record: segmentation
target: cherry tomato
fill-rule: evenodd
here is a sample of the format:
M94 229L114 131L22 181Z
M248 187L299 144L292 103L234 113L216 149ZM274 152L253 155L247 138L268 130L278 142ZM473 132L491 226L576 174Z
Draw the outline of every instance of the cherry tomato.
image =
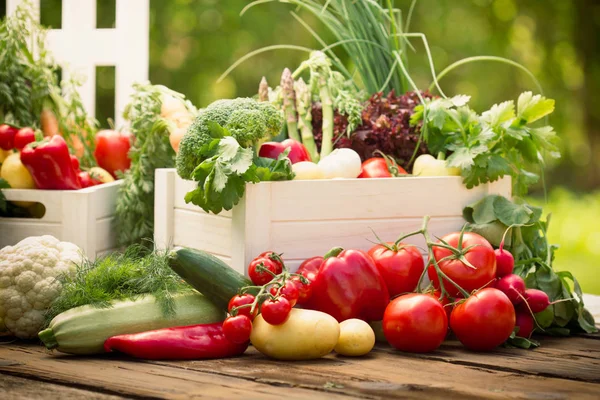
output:
M455 307L451 314L450 327L462 344L469 349L477 351L488 351L493 349L506 341L514 330L516 318L514 306L506 295L498 289L492 288L486 288L477 292Z
M78 178L82 188L85 188L98 185L102 183L98 180L93 178L92 177L87 171L80 171L78 174Z
M433 252L442 272L469 293L492 283L496 276L496 256L493 248L489 242L484 238L477 234L469 232L465 232L463 237L462 248L473 247L463 256L472 267L469 266L458 259L446 258L453 255L451 251L442 247L434 246ZM457 247L459 241L460 233L456 232L445 236L441 239L453 247ZM440 289L439 280L435 269L432 264L428 270L429 277L436 289ZM444 280L444 287L451 297L455 297L459 295L460 291L448 281Z
M97 133L95 137L96 147L94 153L98 166L108 171L113 177L117 178L115 172L129 169L131 161L128 155L130 147L130 134L126 132L119 132L111 130L102 130Z
M255 300L255 296L247 293L241 295L237 295L231 298L228 304L228 310L231 315L233 307L239 307L245 305L251 305ZM237 309L237 315L247 315L250 319L254 319L258 312L258 305L251 314L251 307L243 307Z
M23 149L26 145L30 143L35 142L35 131L31 128L27 127L21 129L15 134L14 139L14 147L19 150Z
M266 322L272 325L279 325L284 323L289 318L290 312L292 308L289 301L285 297L281 297L274 300L268 299L262 304L261 309L261 313L263 317Z
M270 293L274 296L276 296L278 291L279 291L280 295L288 300L292 308L295 306L299 297L299 291L296 283L290 280L287 280L283 287L279 290L277 286L270 287Z
M391 167L393 169L397 169L397 171L391 171L385 158L379 157L373 157L364 161L361 166L361 172L358 178L379 178L392 177L398 174L407 174L407 172L401 167L394 163Z
M391 250L382 245L376 245L370 249L368 253L375 262L377 268L384 279L388 288L391 297L404 293L413 292L425 267L423 257L418 249L413 246L400 244L401 248L397 251ZM393 247L394 243L387 243L388 246Z
M396 298L390 302L385 311L383 319L383 329L386 339L392 346L401 351L421 353L430 352L438 348L445 339L448 328L448 321L446 312L438 300L431 295L411 293Z
M309 283L307 284L303 283L299 277L295 276L290 279L295 283L298 290L298 295L297 304L305 304L312 295L312 281L308 277Z
M446 312L448 320L449 322L450 320L451 313L454 307L451 301L446 297L442 297L441 295L441 291L439 290L434 290L431 294L434 298L438 299L438 300L443 307Z
M266 284L273 279L272 275L265 271L258 271L257 268L260 264L262 266L276 275L282 274L282 269L280 265L274 261L269 258L257 257L249 265L248 270L248 274L250 278L254 285L261 286Z
M283 270L283 263L281 258L280 255L272 251L268 251L261 253L257 258L268 258L281 267L281 270Z
M17 133L19 129L10 125L2 124L0 127L0 149L7 150L12 150L14 147L14 138Z
M305 277L310 283L307 285L302 283L302 286L298 285L300 293L297 303L303 305L308 305L313 292L313 283L315 280L320 268L324 261L324 257L320 256L316 256L308 259L303 262L299 267L296 273L301 275Z
M223 323L223 332L226 338L233 343L237 344L241 344L246 342L250 339L250 335L252 330L252 320L246 315L229 316Z

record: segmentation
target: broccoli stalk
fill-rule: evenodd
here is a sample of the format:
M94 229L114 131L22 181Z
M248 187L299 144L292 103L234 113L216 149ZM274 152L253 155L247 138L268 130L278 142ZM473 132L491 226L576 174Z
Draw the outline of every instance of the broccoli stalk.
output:
M265 102L269 100L268 92L269 86L268 88L268 83L266 79L267 78L263 76L261 80L259 85L258 96L258 100L261 102Z
M297 125L296 102L294 88L294 81L290 70L287 67L283 72L280 85L282 89L283 107L287 125L287 130L289 138L293 139L301 143L301 139L299 135Z
M298 113L298 126L301 132L302 142L311 156L312 161L317 162L319 159L319 155L314 138L312 129L311 96L310 90L302 78L301 78L294 84L296 95L296 105Z

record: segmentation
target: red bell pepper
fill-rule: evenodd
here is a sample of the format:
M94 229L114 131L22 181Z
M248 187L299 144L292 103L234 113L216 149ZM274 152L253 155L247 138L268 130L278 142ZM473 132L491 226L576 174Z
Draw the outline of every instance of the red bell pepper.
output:
M259 156L268 158L277 159L281 153L289 147L290 149L288 156L292 164L303 161L312 161L310 156L305 146L301 143L293 139L287 139L281 142L267 142L261 145L259 152Z
M243 354L247 348L249 343L235 344L227 339L223 333L223 322L217 323L168 328L139 333L114 336L106 340L103 348L108 352L116 350L137 358L153 360L178 359L201 359L224 358Z
M0 148L4 150L12 150L14 147L14 138L17 133L19 129L10 125L6 124L2 124L0 127Z
M382 319L385 310L389 302L389 293L385 282L374 262L368 254L360 250L345 250L338 248L329 252L320 268L312 285L313 293L306 307L330 314L340 322L352 318L356 318L368 321L377 321Z
M59 190L66 190L81 189L81 185L69 153L69 150L65 141L60 135L55 135L49 138L45 138L38 142L31 143L22 149L21 154L21 160L30 173L38 189Z

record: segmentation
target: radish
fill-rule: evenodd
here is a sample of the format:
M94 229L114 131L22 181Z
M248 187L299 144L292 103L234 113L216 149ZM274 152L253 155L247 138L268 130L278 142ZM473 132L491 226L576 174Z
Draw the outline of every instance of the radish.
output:
M516 334L519 337L530 338L533 331L535 322L533 317L527 312L517 311L516 316L516 326L520 328Z
M527 289L524 293L524 299L526 303L530 308L531 312L536 313L544 311L551 303L550 303L548 295L544 292L540 290L536 289Z
M510 274L498 279L495 284L495 288L505 293L513 305L520 303L523 299L526 289L525 283L523 279L519 276L514 274Z
M514 258L512 254L508 251L502 248L502 245L500 248L495 250L496 257L497 271L497 277L502 277L507 275L512 274L514 267Z

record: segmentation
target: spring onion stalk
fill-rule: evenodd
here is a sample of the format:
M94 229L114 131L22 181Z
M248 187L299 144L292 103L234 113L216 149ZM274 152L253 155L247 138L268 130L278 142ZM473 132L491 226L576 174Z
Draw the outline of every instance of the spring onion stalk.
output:
M301 140L298 131L298 123L296 109L296 104L294 88L294 81L290 70L287 67L283 72L280 85L282 89L283 109L286 120L288 137L301 143Z
M302 142L309 153L313 162L318 162L319 156L313 134L312 127L312 106L310 90L302 78L300 78L294 84L296 95L296 105L298 113L298 127L301 133Z

